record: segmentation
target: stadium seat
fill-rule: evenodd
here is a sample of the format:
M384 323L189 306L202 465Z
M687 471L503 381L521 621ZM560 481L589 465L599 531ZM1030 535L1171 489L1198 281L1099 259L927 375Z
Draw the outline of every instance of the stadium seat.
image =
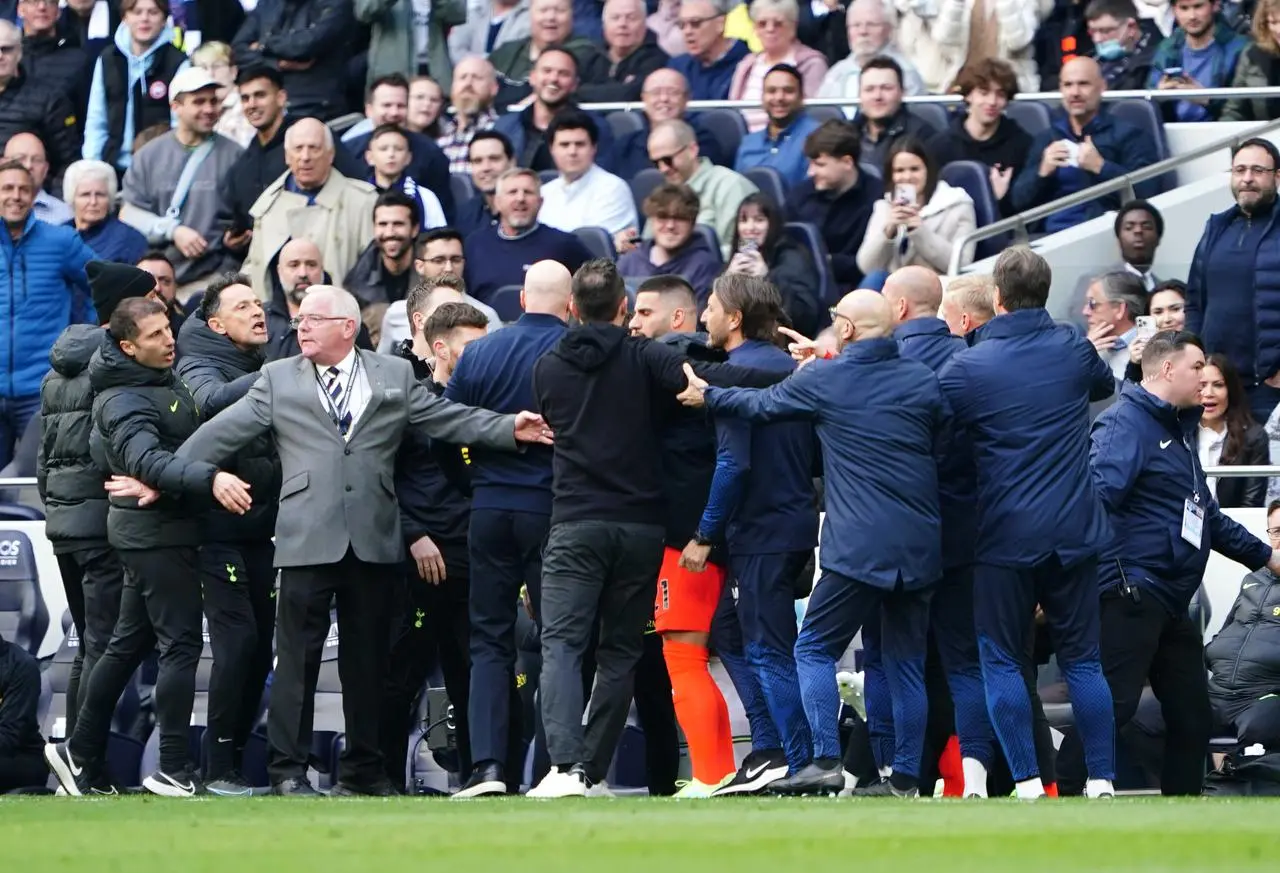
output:
M616 259L617 255L612 236L605 229L598 227L582 227L575 230L574 233L594 257L612 260Z
M644 202L650 193L665 182L665 178L657 168L647 168L640 172L630 180L630 186L636 206L638 215L643 219L644 215Z
M806 106L805 111L808 116L821 123L831 120L847 120L842 108L838 106Z
M881 181L883 177L883 171L881 167L868 163L859 163L858 167L860 171Z
M1052 117L1049 109L1044 103L1028 101L1014 101L1009 104L1006 111L1007 116L1033 137L1052 125Z
M699 224L694 227L694 233L701 235L711 250L716 256L718 260L723 260L718 236L714 228L703 224Z
M317 734L324 731L337 732L344 729L345 723L342 707L342 690L338 667L338 657L340 645L336 617L331 615L331 624L322 651L320 668L317 681L314 710L313 729Z
M731 167L735 161L739 145L748 132L746 124L740 112L728 109L714 109L701 111L698 116L700 125L719 145L721 153Z
M986 165L971 161L955 161L944 166L940 172L940 178L948 184L965 190L973 200L977 225L980 228L998 221L1000 217L998 204L991 189ZM1010 238L1006 233L1001 236L979 242L976 247L975 259L980 259L998 254L1009 244Z
M450 188L456 207L462 205L478 194L470 177L471 176L453 173L450 176Z
M943 105L932 103L908 103L906 106L907 112L932 127L936 131L945 130L949 125L949 114Z
M790 238L804 247L810 254L819 276L822 299L829 305L834 305L839 299L837 287L831 269L828 251L819 229L815 225L805 222L788 222L785 226L785 231ZM820 323L825 324L824 314L820 313Z
M510 285L499 288L488 302L504 323L514 322L520 318L523 312L520 302L520 293L522 289L520 285Z
M0 522L7 521L44 521L45 517L42 511L36 508L19 503L7 503L0 503Z
M1109 110L1114 117L1138 128L1154 140L1157 146L1157 160L1167 159L1170 154L1159 109L1151 102L1143 100L1124 100L1109 104ZM1159 194L1177 187L1177 173L1172 171L1156 178Z
M616 111L608 114L606 118L615 140L619 139L626 135L644 130L646 126L645 118L641 112Z
M755 166L744 171L743 175L759 188L761 192L769 196L784 213L787 200L787 188L782 176L775 168L764 166Z
M0 636L26 650L33 656L37 656L49 625L49 614L41 592L35 554L31 542L24 532L12 530L0 530Z

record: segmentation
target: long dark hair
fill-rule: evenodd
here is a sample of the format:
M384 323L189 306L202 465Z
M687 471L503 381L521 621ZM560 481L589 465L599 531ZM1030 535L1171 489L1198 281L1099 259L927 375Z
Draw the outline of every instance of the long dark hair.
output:
M1216 367L1220 372L1227 390L1226 437L1220 460L1222 466L1234 464L1243 450L1246 432L1256 424L1251 412L1249 402L1237 370L1228 357L1220 353L1214 353L1206 357L1206 366Z
M883 174L886 190L893 190L893 162L899 154L910 154L920 159L926 170L926 183L923 191L919 192L921 206L926 205L932 198L937 188L939 179L939 171L936 163L922 141L913 137L908 137L894 143L885 159Z
M777 247L785 232L785 219L778 204L768 195L762 192L756 192L745 197L740 204L736 213L732 239L731 252L738 252L741 242L738 226L743 210L748 207L756 207L768 221L768 228L765 239L760 247L760 253L766 264L771 265Z

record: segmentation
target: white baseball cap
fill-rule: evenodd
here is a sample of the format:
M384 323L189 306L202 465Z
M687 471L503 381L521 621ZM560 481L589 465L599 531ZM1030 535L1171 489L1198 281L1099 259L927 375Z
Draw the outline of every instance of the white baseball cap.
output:
M169 99L173 100L184 94L197 92L209 88L217 88L218 84L207 71L202 68L193 65L179 71L172 79L169 86Z

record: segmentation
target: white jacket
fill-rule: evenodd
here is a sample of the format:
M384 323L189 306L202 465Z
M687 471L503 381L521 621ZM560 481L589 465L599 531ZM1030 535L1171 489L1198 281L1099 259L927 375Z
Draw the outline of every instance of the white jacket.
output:
M905 253L899 248L899 237L886 237L885 228L890 216L891 193L874 205L864 238L856 256L857 267L865 274L882 270L891 272L905 266L918 265L928 267L941 274L947 273L954 242L977 228L974 204L968 192L940 180L930 200L921 210L921 226L905 235L906 246ZM959 261L962 267L973 261L974 243L969 243Z
M973 0L892 0L898 15L897 43L918 68L930 93L946 93L966 61ZM1034 37L1039 24L1052 12L1053 0L987 0L995 5L995 15L1000 27L1000 58L1009 61L1016 71L1020 90L1030 92L1039 91L1039 77L1034 56Z

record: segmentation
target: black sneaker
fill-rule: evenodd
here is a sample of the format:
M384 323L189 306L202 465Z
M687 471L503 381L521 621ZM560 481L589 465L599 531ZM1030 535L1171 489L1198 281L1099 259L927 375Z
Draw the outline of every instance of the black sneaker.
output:
M779 749L754 751L747 756L732 780L712 793L712 797L759 793L777 781L786 777L789 769L783 752Z
M300 777L294 777L274 783L271 788L271 794L276 796L297 797L318 797L322 795L316 790L307 779Z
M238 771L233 770L206 784L206 790L211 794L227 797L241 797L253 795L253 789Z
M453 795L453 799L467 799L488 796L505 796L507 788L502 765L494 761L488 761L477 764L464 785Z
M82 764L75 761L70 752L67 743L47 743L44 748L44 757L49 768L65 794L69 796L83 796L88 788L89 778Z
M771 793L792 796L801 796L816 795L837 796L844 790L845 782L841 759L817 759L793 775L775 782L768 787Z
M906 788L898 788L887 778L881 778L880 780L867 786L854 789L852 796L856 798L886 798L891 797L895 798L912 799L919 797L919 790L917 786Z
M194 771L188 766L175 773L168 773L162 770L157 770L143 780L143 787L149 792L159 796L177 798L188 798L203 794L205 790L201 781Z

